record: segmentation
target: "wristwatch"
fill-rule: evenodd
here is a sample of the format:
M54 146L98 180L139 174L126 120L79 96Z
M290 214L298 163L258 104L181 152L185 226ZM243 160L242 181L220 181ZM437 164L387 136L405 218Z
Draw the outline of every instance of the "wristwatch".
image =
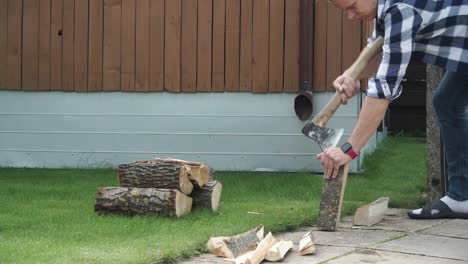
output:
M348 142L345 143L340 147L342 151L352 158L353 159L355 159L358 155L353 149L352 145Z

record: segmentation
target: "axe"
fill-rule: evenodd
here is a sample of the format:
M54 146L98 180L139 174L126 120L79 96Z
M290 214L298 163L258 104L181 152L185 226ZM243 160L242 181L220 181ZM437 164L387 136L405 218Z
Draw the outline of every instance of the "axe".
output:
M331 180L325 180L322 190L319 215L317 221L317 226L319 230L328 231L335 231L340 218L342 203L349 167L349 163L340 167L337 177ZM336 130L325 127L327 123L341 104L341 96L337 91L328 104L312 119L307 121L302 130L303 134L317 142L322 149L337 145L343 133L343 129ZM375 41L372 46L364 50L350 68L350 77L357 80L366 67L381 50L383 45L383 37L378 37Z
M302 130L303 134L317 142L322 150L329 147L336 146L341 138L343 134L344 129L337 129L327 128L326 125L328 121L339 107L341 104L341 94L337 92L335 94L327 104L316 116L311 119L307 120ZM349 76L353 79L358 79L371 60L380 52L383 45L383 37L378 37L375 41L372 46L362 52L358 58L350 68Z

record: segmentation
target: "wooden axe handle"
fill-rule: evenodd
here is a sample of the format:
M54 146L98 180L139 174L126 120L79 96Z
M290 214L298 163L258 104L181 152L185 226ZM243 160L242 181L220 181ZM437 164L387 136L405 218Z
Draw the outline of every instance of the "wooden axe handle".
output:
M364 50L350 68L349 76L354 79L358 79L372 59L380 52L383 45L383 38L379 36L375 41L373 45L367 49ZM341 96L337 91L335 94L325 107L316 115L312 121L316 126L324 127L335 112L341 104Z

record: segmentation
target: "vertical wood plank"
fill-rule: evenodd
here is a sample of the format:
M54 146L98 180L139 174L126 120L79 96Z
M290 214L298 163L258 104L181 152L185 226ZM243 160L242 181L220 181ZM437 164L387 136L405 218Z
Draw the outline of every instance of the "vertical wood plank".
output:
M269 65L268 59L269 51L269 0L255 0L253 10L253 77L252 84L253 92L258 93L264 93L268 91Z
M62 0L51 0L51 44L51 89L56 91L62 89L62 52L63 44L62 46L63 36L63 26L62 22L63 12L63 4Z
M165 3L165 63L164 61L165 69L165 75L164 79L165 85L165 90L169 92L180 92L181 88L181 51L181 0L167 0Z
M335 7L332 3L328 3L327 31L327 73L326 86L328 91L333 91L335 90L332 85L333 81L342 73L342 45L341 47L342 39L342 11Z
M212 58L212 27L213 15L212 11L213 5L213 0L198 0L198 25L197 48L198 46L197 55L197 91L202 92L206 92L211 91L211 86Z
M62 57L63 61L62 68L62 87L63 91L74 91L74 8L75 0L63 0L63 53Z
M151 0L151 4L150 33L150 91L164 91L164 29L165 25L164 12L165 9L164 0Z
M225 67L225 30L226 0L214 0L213 5L213 61L212 84L212 91L219 92L224 91Z
M89 63L88 70L88 92L102 91L103 87L103 28L104 6L104 0L91 0L89 4L89 25L93 25L89 27L89 44L88 59Z
M349 20L346 18L346 14L343 14L342 27L343 28L342 35L342 49L343 53L342 71L344 71L351 66L351 65L357 58L360 52L361 48L361 22L359 21Z
M103 43L104 41L103 56L103 91L116 91L120 90L121 78L121 16L121 0L104 0L104 36Z
M140 9L142 3L144 7L144 1L122 0L122 62L121 85L121 90L130 92L131 91L135 91L135 63L136 51L135 47L138 40L136 36L136 18L136 5L140 5ZM149 13L149 6L148 11Z
M75 10L74 33L75 33L74 42L74 90L78 92L86 92L88 83L88 30L89 14L88 12L89 8L89 4L88 0L76 0L75 3Z
M50 90L51 68L51 0L41 0L39 10L39 67L38 86L38 90Z
M135 91L149 91L149 74L150 60L149 56L150 52L150 23L150 4L149 0L141 0L136 2L136 49L135 84Z
M252 54L253 32L253 0L241 0L241 22L240 57L240 92L250 92L252 89Z
M226 58L225 67L225 91L230 91L232 92L239 91L240 56L240 0L226 0L226 51L225 60Z
M22 39L23 43L22 64L22 90L36 90L38 86L39 58L38 48L39 36L39 2L35 0L23 0L23 28L22 32L23 34Z
M285 11L285 38L284 71L284 92L299 92L299 54L300 46L299 41L300 33L300 0L286 0L285 3L286 4ZM311 50L314 47L310 47Z
M181 63L182 72L181 73L181 88L182 92L196 92L197 86L197 75L196 71L197 65L197 0L182 0L182 30Z
M7 43L8 21L8 0L0 0L0 90L7 89L7 77L8 72L7 63L8 53L7 49L8 47Z
M14 0L8 0L8 29L7 38L8 52L7 81L7 85L8 89L17 90L21 90L21 77L22 49L21 45L22 39L22 1Z
M270 26L269 51L269 92L283 92L283 77L284 55L284 0L270 0Z
M315 14L314 49L313 86L314 91L325 91L327 86L326 70L327 68L327 22L328 12L327 1L316 1L315 8Z

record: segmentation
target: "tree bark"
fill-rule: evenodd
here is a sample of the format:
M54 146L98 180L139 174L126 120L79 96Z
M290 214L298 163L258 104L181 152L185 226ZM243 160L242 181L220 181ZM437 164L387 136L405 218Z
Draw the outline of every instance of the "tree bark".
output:
M222 184L218 181L209 181L207 185L200 188L195 188L191 194L191 196L193 199L193 208L205 208L210 209L214 211L217 211L220 201L222 188Z
M163 158L159 159L156 159L165 162L172 163L186 166L187 168L189 178L192 182L195 187L202 187L206 185L212 178L213 169L208 166L207 164L199 162L189 161L172 158Z
M167 162L160 160L146 160L144 161L137 161L126 164L122 164L118 166L118 173L121 187L157 188L162 189L176 189L185 194L190 194L194 188L188 176L188 167L179 163Z
M191 211L192 203L192 199L191 198L176 190L165 189L145 188L108 187L100 187L97 192L95 206L95 212L102 214L144 215L174 216L179 217L189 213Z

